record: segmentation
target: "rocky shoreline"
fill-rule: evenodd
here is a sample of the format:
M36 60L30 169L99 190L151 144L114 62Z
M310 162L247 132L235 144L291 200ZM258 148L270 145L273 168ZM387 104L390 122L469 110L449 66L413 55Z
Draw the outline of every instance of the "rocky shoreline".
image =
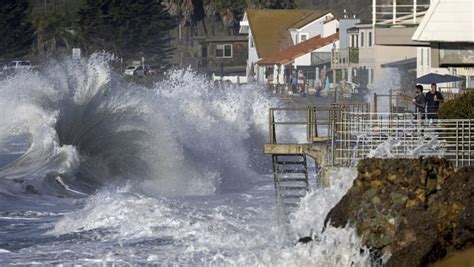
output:
M342 199L328 214L325 222L337 227L342 227L348 224L354 225L363 239L365 245L381 252L385 255L391 255L385 266L425 266L435 262L457 251L465 250L474 246L474 167L465 167L456 171L450 162L444 159L431 157L423 159L366 159L359 162L358 167L358 175L351 188Z

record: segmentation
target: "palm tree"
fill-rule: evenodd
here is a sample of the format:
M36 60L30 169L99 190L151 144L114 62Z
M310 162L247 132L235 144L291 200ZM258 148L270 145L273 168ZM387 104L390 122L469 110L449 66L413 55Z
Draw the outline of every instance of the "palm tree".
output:
M215 28L216 16L218 5L218 1L216 0L204 0L203 4L204 6L204 10L206 17L210 17L212 22L212 35L215 36ZM205 20L203 20L203 26L207 36L207 30L205 24Z
M182 27L186 25L186 23L191 22L191 17L193 13L194 9L194 7L192 3L192 0L163 0L163 4L170 15L177 18L179 22L179 36L178 38L180 42L182 39ZM189 38L189 33L188 36Z
M74 30L68 30L64 22L66 20L61 16L57 14L43 14L45 15L38 16L33 19L33 24L36 29L36 37L34 49L37 55L41 58L47 58L57 54L61 50L64 52L69 51L77 40Z

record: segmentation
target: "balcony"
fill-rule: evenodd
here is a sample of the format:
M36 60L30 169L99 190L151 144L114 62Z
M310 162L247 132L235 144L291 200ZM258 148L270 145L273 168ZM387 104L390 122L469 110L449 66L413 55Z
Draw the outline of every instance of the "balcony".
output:
M349 63L353 63L355 64L359 63L359 48L349 48Z
M332 52L332 61L331 61L333 70L334 69L344 69L350 66L356 66L359 62L359 48L346 48L344 49L339 49Z

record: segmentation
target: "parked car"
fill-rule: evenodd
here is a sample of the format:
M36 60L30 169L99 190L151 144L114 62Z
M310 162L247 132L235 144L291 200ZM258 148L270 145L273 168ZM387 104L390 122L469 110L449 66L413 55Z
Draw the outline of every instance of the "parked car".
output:
M159 71L159 66L141 65L134 65L127 67L128 68L124 71L124 75L135 76L143 76L154 75L158 75Z
M135 72L135 70L140 66L130 66L126 68L124 72L124 76L125 75L133 76Z
M12 61L8 66L9 69L16 70L27 70L32 68L30 61Z
M138 66L129 66L124 72L125 75L134 76L142 76L149 75L149 66L145 65L146 66L140 65L136 65Z

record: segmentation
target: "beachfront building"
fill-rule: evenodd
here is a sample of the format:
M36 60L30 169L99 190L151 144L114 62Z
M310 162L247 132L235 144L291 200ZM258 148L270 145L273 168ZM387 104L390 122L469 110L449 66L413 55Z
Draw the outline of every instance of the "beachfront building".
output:
M474 1L470 0L440 0L433 2L427 13L414 33L412 37L413 41L426 43L426 46L418 47L417 54L417 77L433 72L441 74L448 74L465 77L465 87L469 88L474 88Z
M386 1L382 0L373 0L373 12L372 25L374 33L374 46L372 51L374 60L373 81L376 85L372 87L377 94L386 94L388 89L413 88L413 83L416 77L416 67L417 51L419 47L426 46L426 43L417 41L411 38L427 11L430 5L432 0L403 1L399 0ZM393 71L386 70L390 68L396 70L396 76L391 78ZM401 88L388 88L396 85Z
M356 24L360 22L360 19L350 18L344 18L340 20L339 41L339 48L332 51L331 58L331 68L336 72L341 72L340 76L350 82L353 82L353 76L354 78L358 75L353 75L358 65L359 59L357 37L348 29L352 29Z
M238 35L236 36L221 36L201 38L200 41L201 49L200 57L198 63L198 70L207 74L215 80L222 80L223 82L244 83L247 81L246 70L246 64L248 56L248 37L245 35Z
M240 25L240 33L248 34L249 44L247 67L247 75L259 82L271 85L288 84L293 71L302 70L305 74L307 86L311 88L325 79L330 71L331 51L339 47L339 22L331 12L327 12L315 10L247 10Z
M365 23L360 23L360 19L342 19L341 22L340 32L341 36L340 41L340 48L333 53L332 65L336 72L340 71L341 75L335 75L340 78L336 80L338 82L342 80L354 83L363 88L369 87L373 81L374 61L374 35L372 25Z

